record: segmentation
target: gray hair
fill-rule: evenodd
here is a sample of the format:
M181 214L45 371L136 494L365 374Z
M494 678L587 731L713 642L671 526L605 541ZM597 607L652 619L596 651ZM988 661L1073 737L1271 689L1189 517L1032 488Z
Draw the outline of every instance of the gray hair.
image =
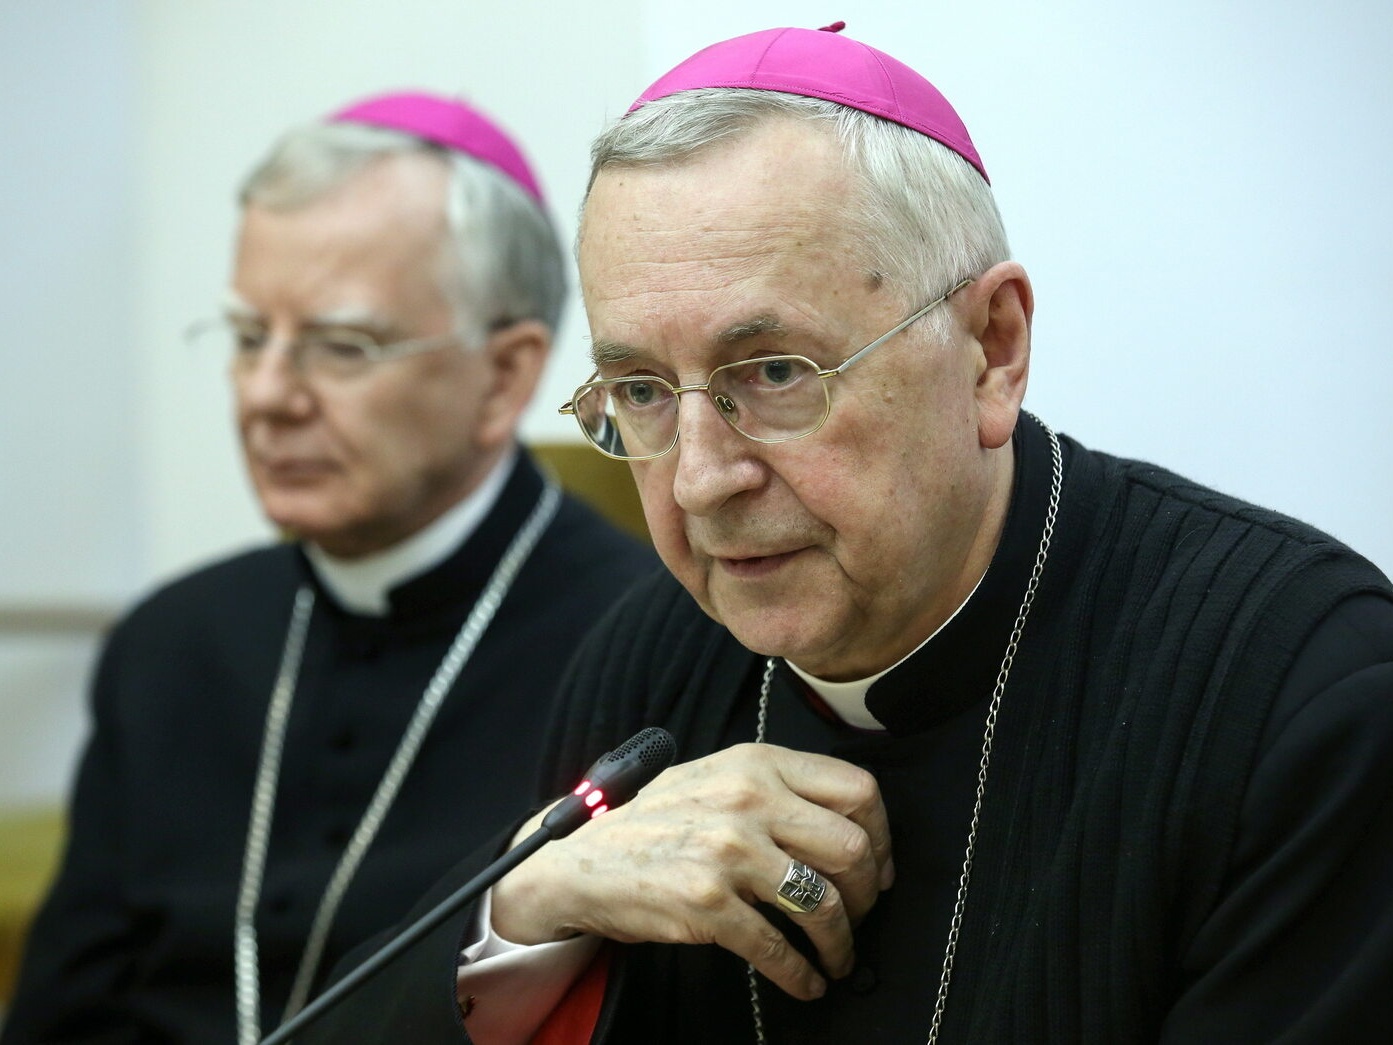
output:
M346 123L312 124L286 133L245 179L238 194L242 206L253 203L277 210L293 210L319 199L372 164L390 156L415 153L436 156L449 167L450 180L445 203L451 250L444 252L450 263L442 277L442 291L454 307L456 320L466 337L482 341L491 329L519 319L540 319L554 332L558 325L567 290L563 249L548 213L518 185L488 164L400 132Z
M713 88L682 92L648 103L616 122L592 144L590 186L605 167L677 165L716 143L735 140L772 119L794 119L824 126L841 146L845 163L860 191L845 213L863 247L868 276L891 286L903 296L906 309L921 305L964 278L977 275L1010 256L1006 234L989 186L975 168L948 147L904 126L837 103L767 90ZM947 310L937 310L926 317L927 328L942 340L950 334Z

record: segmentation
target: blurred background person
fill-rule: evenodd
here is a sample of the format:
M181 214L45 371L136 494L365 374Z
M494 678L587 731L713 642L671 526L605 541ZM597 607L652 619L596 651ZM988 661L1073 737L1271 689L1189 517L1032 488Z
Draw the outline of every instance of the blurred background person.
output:
M506 132L465 103L422 93L376 96L283 137L242 185L242 219L224 314L192 329L196 341L228 353L245 464L265 516L291 539L216 562L155 592L117 625L103 653L92 695L93 726L70 807L71 835L59 878L34 925L4 1041L253 1042L302 1003L337 955L398 917L426 884L525 805L534 776L537 726L572 647L613 596L652 564L651 552L560 491L517 443L516 428L545 364L566 291L564 257L533 172Z

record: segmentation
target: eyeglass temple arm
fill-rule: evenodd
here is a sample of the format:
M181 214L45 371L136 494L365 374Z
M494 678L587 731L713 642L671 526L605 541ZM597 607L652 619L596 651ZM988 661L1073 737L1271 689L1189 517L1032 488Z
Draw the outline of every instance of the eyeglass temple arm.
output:
M822 371L820 375L825 377L840 374L873 350L903 331L957 292L973 282L974 278L967 278L956 284L939 297L925 305L888 331L855 353L832 370Z

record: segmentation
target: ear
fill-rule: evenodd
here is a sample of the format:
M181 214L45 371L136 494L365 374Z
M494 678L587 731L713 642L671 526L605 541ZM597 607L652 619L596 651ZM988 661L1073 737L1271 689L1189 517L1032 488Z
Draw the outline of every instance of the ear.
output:
M975 396L980 444L987 449L999 448L1008 442L1014 430L1027 386L1030 350L1030 329L1033 312L1033 292L1024 268L1015 262L1003 262L992 267L964 290L967 302L965 320L979 350Z
M480 445L489 448L505 445L514 439L517 425L536 390L551 347L551 331L539 320L530 319L516 322L493 333L482 349L489 363L490 388L483 402L477 436Z

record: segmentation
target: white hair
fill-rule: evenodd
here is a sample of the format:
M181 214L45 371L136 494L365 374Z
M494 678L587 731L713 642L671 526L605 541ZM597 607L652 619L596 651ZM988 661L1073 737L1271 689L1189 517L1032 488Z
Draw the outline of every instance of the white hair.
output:
M903 296L906 309L921 305L957 283L1009 258L1009 243L990 188L979 172L960 155L937 141L901 125L837 103L767 90L715 88L681 92L652 102L618 120L592 144L590 184L607 167L675 165L720 142L737 140L771 119L798 120L826 128L841 147L844 161L859 191L840 216L854 225L869 278L886 283ZM950 334L946 310L936 310L925 319L926 328L942 340Z
M316 201L373 163L391 156L413 153L436 157L449 168L449 185L444 203L450 239L441 289L454 308L456 322L465 336L482 341L489 331L521 319L539 319L555 332L567 293L563 250L551 220L543 207L512 180L488 164L401 132L347 123L311 124L285 134L245 179L238 194L241 205L253 203L275 210L292 210Z

